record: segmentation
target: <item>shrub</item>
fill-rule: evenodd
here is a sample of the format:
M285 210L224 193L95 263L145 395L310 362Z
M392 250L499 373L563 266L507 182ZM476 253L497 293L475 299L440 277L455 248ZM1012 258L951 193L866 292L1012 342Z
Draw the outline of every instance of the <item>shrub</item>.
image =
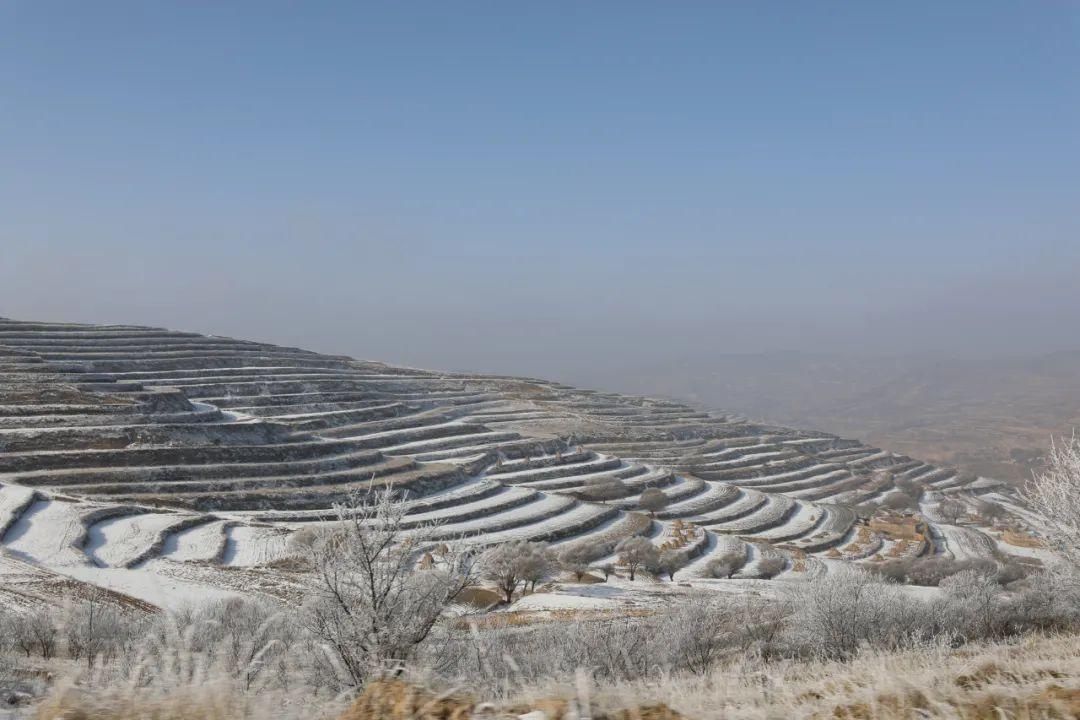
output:
M431 527L405 529L406 504L386 489L369 496L355 496L350 504L339 508L341 524L315 538L306 549L311 565L316 569L303 615L308 632L329 649L334 662L327 671L338 668L341 684L358 686L389 671L395 672L410 661L430 637L443 612L474 579L469 556L460 549L448 544L436 567L422 570L415 569L416 550L435 543Z
M745 547L740 550L733 549L723 552L717 557L710 560L707 564L707 573L710 577L717 578L730 578L746 564L747 558Z
M774 577L783 571L787 566L788 562L786 558L779 556L770 556L761 559L757 564L757 571L759 576L766 579Z
M874 566L869 566L871 571L892 582L934 587L938 586L945 579L965 570L977 570L983 572L992 572L996 566L992 561L979 559L959 561L949 557L925 557L893 560Z

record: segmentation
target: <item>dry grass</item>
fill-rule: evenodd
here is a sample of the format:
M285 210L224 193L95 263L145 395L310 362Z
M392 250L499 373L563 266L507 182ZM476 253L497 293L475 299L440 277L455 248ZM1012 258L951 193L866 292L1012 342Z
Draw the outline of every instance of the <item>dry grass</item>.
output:
M1039 548L1045 547L1044 542L1038 538L1025 532L1011 529L1005 529L1002 534L1002 539L1007 543L1016 547Z
M315 701L282 693L249 694L233 683L185 683L171 688L140 689L124 686L102 689L78 689L69 687L59 689L38 706L34 715L35 720L288 720L329 720L341 713L341 703L327 698Z
M959 650L940 645L899 652L866 652L852 662L787 661L770 663L741 660L702 676L677 677L659 676L647 680L594 686L581 678L577 683L539 683L510 697L484 704L484 692L455 691L439 694L395 681L373 685L349 708L331 698L304 697L302 693L244 693L235 683L193 682L150 688L59 689L36 710L36 720L277 720L337 718L345 720L465 720L469 718L511 718L540 709L547 720L589 716L597 720L721 720L910 720L914 718L949 718L955 720L1060 720L1080 717L1080 635L1048 637L1033 636L1014 642L967 645Z
M665 703L686 716L703 720L771 720L775 718L855 720L911 720L915 718L949 718L957 720L1060 720L1080 717L1080 636L1033 637L1011 644L972 645L957 651L942 646L896 653L866 653L853 662L787 662L765 665L737 664L702 678L664 679L602 687L594 694L594 701L600 706L620 707L637 702Z

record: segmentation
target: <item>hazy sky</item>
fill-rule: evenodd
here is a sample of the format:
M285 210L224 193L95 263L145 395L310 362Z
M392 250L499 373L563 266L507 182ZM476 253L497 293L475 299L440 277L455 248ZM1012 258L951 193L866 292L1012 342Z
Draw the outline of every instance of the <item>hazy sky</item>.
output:
M274 341L422 366L564 376L601 362L617 366L771 348L889 352L939 348L952 352L1076 348L1080 304L1080 3L1064 0L949 2L444 2L332 3L61 2L0 0L0 315L22 318L153 324Z

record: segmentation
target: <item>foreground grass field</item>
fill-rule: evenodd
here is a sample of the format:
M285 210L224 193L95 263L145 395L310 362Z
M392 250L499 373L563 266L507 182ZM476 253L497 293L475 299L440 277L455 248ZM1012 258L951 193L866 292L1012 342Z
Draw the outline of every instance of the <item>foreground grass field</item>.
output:
M940 644L899 652L865 651L849 662L788 661L768 663L739 661L719 666L705 676L659 676L635 682L596 685L583 679L576 684L538 685L502 698L497 688L478 693L461 688L432 691L400 681L374 683L350 708L344 698L306 697L286 691L253 695L233 682L198 676L171 686L146 689L119 686L77 690L62 685L30 715L41 720L146 720L342 718L346 720L463 720L470 717L509 718L535 713L529 719L612 718L651 720L674 718L769 720L777 718L827 718L861 720L894 720L931 717L970 720L1034 720L1080 718L1080 635L1032 636L1008 642L972 644L956 650Z

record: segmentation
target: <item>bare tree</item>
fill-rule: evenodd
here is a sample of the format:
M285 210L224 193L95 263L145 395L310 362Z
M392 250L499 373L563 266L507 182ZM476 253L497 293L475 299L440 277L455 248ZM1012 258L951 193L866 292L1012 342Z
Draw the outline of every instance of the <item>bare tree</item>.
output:
M1080 439L1075 434L1067 441L1055 441L1051 446L1047 460L1047 469L1033 477L1025 486L1023 496L1032 509L1047 521L1043 530L1046 535L1047 544L1061 556L1075 572L1080 572Z
M648 511L651 517L655 518L655 513L666 507L669 503L668 497L659 488L647 488L641 495L639 502L639 507L644 510Z
M584 495L589 499L596 500L603 502L624 497L630 493L630 492L623 480L615 477L600 477L592 480L587 483Z
M674 581L674 574L680 569L686 566L689 560L685 552L678 550L669 549L660 552L655 568L649 568L667 575L670 581Z
M999 504L981 499L977 499L974 504L976 514L981 517L992 522L998 521L1005 517L1006 513L1004 508Z
M865 502L853 508L855 511L858 517L863 520L868 520L874 517L874 515L878 512L879 506L872 502Z
M119 645L120 637L130 624L123 621L116 608L106 602L103 591L91 589L84 603L75 608L65 624L65 633L69 655L76 661L85 658L88 667L92 667L100 655L108 656Z
M894 485L898 490L918 501L924 491L924 487L920 484L910 479L903 478L895 480Z
M947 498L938 503L937 511L948 523L955 524L966 514L966 506L961 502L955 499Z
M59 630L58 624L53 612L48 607L41 607L29 613L13 617L15 644L29 657L31 653L36 651L44 659L50 659L55 654Z
M685 668L695 674L706 674L724 653L733 650L734 640L738 625L734 604L722 602L707 592L699 592L686 597L662 618L659 634L667 639L674 666Z
M637 570L642 567L653 567L659 562L659 553L655 545L647 539L639 536L634 536L623 540L617 545L616 550L618 554L619 562L627 567L630 581L635 580Z
M503 595L506 603L512 603L514 593L522 580L522 558L525 552L522 542L512 542L493 547L485 552L481 557L479 561L480 572L485 579L493 582Z
M546 544L541 542L527 542L521 562L521 576L524 581L529 583L530 592L535 591L536 583L545 580L551 576L558 564Z
M588 546L581 544L577 544L562 551L558 557L559 563L563 569L574 574L576 580L580 582L588 571L591 558L591 553Z
M907 510L913 510L918 508L918 501L913 497L903 492L895 491L888 494L882 502L882 506L894 511L901 512Z
M305 614L307 629L326 647L344 674L343 684L362 685L371 677L398 671L428 641L442 613L473 580L469 555L451 543L433 567L423 570L417 568L417 560L425 548L435 544L434 527L427 526L406 530L404 518L408 507L387 488L370 494L354 496L349 504L338 507L340 522L304 545L315 576Z

